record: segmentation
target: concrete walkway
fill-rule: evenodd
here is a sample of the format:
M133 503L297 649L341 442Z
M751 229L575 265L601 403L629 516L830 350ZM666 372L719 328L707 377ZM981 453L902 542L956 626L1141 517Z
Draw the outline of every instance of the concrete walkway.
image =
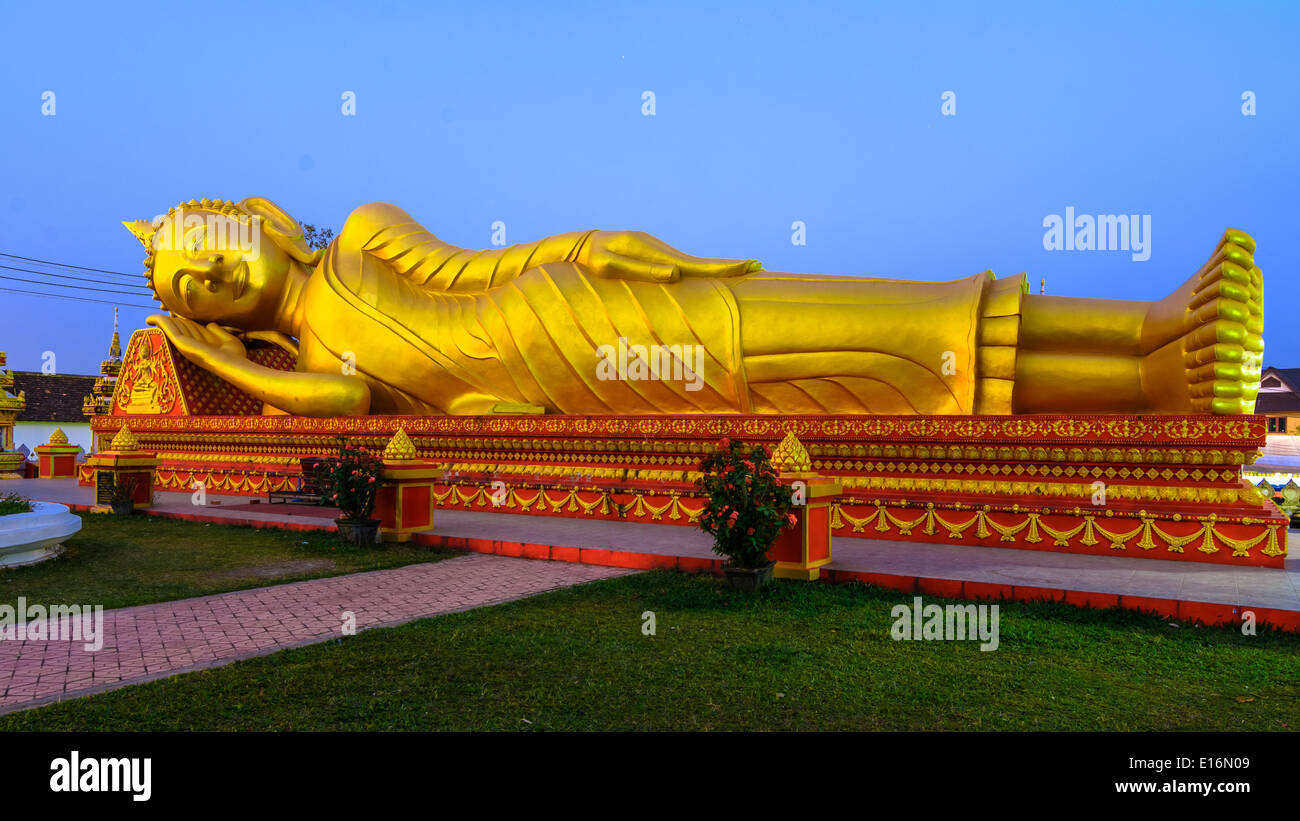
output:
M345 613L353 614L356 630L400 624L417 619L509 601L568 586L628 574L628 570L571 563L539 562L475 553L442 561L103 612L102 648L88 651L83 641L33 639L0 641L0 714L206 668L343 636ZM65 619L59 633L70 634ZM48 606L62 602L28 602Z

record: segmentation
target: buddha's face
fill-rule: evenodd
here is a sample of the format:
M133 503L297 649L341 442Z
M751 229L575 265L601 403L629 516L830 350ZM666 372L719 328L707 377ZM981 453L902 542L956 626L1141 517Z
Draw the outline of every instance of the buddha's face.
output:
M164 220L156 236L152 282L163 304L174 313L198 321L213 322L249 330L273 327L291 265L291 257L268 237L260 236L260 224L245 218L195 209Z

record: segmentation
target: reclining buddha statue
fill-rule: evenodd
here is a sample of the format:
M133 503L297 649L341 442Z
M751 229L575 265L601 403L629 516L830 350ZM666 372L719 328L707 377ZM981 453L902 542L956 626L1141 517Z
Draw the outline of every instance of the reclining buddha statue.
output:
M756 262L690 256L643 232L590 230L492 250L472 251L444 243L397 206L377 202L357 208L325 249L309 248L299 223L269 200L253 197L238 202L206 199L182 204L157 220L124 223L148 248L147 275L157 298L171 314L149 317L184 357L263 402L266 411L311 416L382 414L477 414L526 410L568 414L717 413L1025 414L1030 413L1251 413L1257 392L1262 358L1262 274L1254 263L1255 241L1242 231L1227 230L1204 266L1167 297L1153 302L1030 295L1024 274L998 279L990 272L944 282L767 272ZM602 358L617 346L623 354L660 348L697 352L681 379L611 375ZM295 371L276 370L249 361L246 340L273 341L297 355ZM251 249L222 240L241 231L259 238Z

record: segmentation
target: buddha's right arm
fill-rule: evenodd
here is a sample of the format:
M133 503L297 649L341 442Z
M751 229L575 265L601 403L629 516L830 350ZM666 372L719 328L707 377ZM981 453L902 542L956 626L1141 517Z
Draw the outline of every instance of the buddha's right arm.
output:
M388 203L372 203L356 209L348 218L337 241L350 248L364 252L383 261L394 270L414 283L442 291L481 291L509 282L530 268L552 262L575 261L592 231L565 233L529 243L484 251L465 249L443 242L419 224L402 209Z
M286 371L266 367L236 356L212 356L199 363L204 368L225 381L268 404L294 415L320 417L365 415L369 413L370 391L365 381L357 377L338 374Z

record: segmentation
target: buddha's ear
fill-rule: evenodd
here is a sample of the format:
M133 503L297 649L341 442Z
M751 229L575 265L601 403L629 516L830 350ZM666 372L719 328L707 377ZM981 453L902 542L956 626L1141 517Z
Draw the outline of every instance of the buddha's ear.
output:
M297 261L306 264L315 264L322 254L308 246L304 238L301 224L280 207L268 199L261 197L249 197L239 203L240 207L252 216L262 217L262 228L276 244Z

